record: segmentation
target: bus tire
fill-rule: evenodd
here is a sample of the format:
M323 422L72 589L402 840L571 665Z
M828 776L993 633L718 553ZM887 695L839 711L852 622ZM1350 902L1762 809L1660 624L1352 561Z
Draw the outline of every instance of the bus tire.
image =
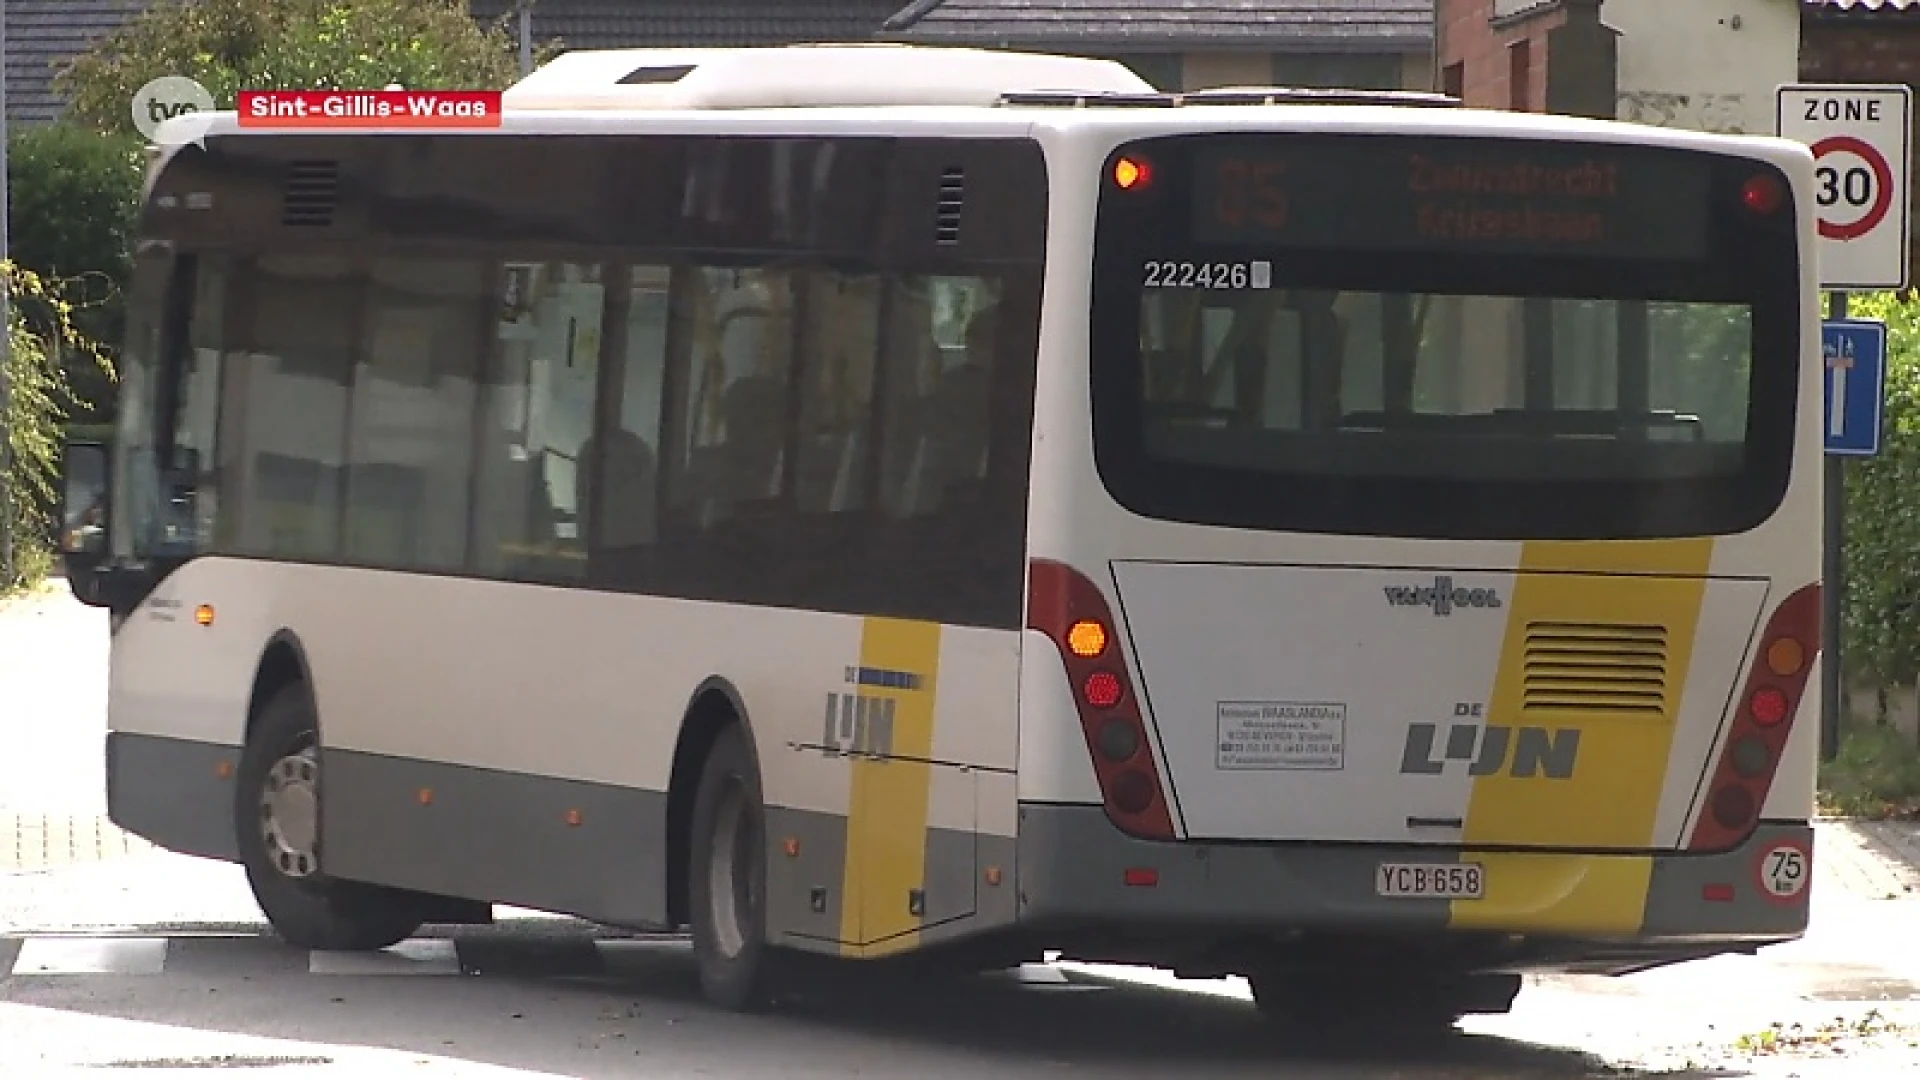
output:
M423 924L423 909L406 894L366 884L330 878L321 871L319 748L316 711L306 684L295 682L279 688L262 708L243 751L237 779L234 810L238 849L253 895L275 932L292 946L321 951L371 951L389 947L411 936Z
M771 1002L779 953L766 943L766 869L765 814L760 782L743 727L731 723L718 734L703 765L693 807L688 881L691 933L702 994L709 1003L729 1011L749 1011Z

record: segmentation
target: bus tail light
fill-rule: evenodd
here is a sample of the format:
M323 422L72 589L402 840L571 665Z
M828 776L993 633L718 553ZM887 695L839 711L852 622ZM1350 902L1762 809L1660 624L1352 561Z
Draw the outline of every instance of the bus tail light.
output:
M1105 710L1114 708L1123 696L1123 686L1118 676L1109 671L1096 671L1087 677L1082 691L1086 705L1094 709Z
M1786 189L1777 177L1766 173L1757 173L1746 181L1742 189L1742 201L1749 211L1760 216L1770 216L1779 211L1786 201Z
M1152 183L1153 173L1151 163L1143 157L1131 156L1123 156L1114 161L1112 176L1114 185L1124 191L1137 191L1144 190Z
M1741 691L1725 744L1710 779L1706 804L1687 846L1693 850L1725 850L1736 846L1752 833L1792 731L1794 718L1809 681L1810 659L1819 649L1820 586L1810 584L1793 593L1776 608L1766 626L1753 666Z
M1057 648L1074 695L1083 733L1110 820L1126 833L1147 839L1172 839L1174 834L1170 812L1154 758L1148 747L1143 717L1122 663L1111 654L1115 623L1105 597L1091 580L1063 564L1037 558L1030 562L1028 628L1044 632Z

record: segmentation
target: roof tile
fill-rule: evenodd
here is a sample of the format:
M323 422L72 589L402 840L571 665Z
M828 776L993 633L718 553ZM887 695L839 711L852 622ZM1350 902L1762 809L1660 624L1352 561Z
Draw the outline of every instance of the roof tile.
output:
M145 0L6 0L6 44L5 69L8 118L31 122L51 120L63 105L51 86L56 72L95 41L151 5Z
M1430 47L1433 39L1434 0L917 0L889 20L882 37L930 43L1079 48L1083 49L1182 48L1257 49L1279 51L1419 51Z
M691 46L696 47L758 46L805 42L869 41L881 25L899 7L902 0L677 0L663 3L646 0L537 0L532 9L532 31L537 42L559 38L566 49ZM489 22L513 11L513 0L471 0L475 16Z
M1802 9L1818 16L1833 16L1911 18L1920 14L1920 0L1801 0Z

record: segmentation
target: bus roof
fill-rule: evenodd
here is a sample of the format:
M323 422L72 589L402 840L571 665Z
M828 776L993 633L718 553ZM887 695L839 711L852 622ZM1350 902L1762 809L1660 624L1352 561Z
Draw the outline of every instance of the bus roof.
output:
M617 135L630 133L819 135L886 134L1018 135L1086 129L1105 135L1120 129L1134 135L1207 130L1415 131L1424 133L1631 141L1777 155L1799 146L1769 137L1728 136L1576 117L1461 108L1455 99L1423 92L1237 87L1175 93L1160 92L1117 61L1011 51L895 44L806 44L764 47L583 50L560 55L505 90L499 128L466 130L473 134ZM420 133L418 128L344 127L286 129L243 127L232 110L178 116L162 124L154 141L175 148L213 136L310 134L365 135Z

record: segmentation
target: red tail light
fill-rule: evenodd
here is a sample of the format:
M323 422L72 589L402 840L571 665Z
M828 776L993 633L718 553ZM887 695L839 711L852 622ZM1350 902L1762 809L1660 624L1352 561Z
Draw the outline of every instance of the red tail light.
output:
M1785 202L1786 194L1784 186L1776 177L1763 173L1752 176L1744 185L1742 191L1742 201L1751 212L1765 216L1775 214Z
M1813 656L1817 654L1821 587L1809 584L1791 595L1777 607L1766 627L1711 780L1705 805L1688 844L1692 850L1726 850L1736 846L1752 833L1793 728L1794 717L1807 685Z
M1087 705L1095 709L1110 709L1117 705L1124 693L1120 679L1115 674L1105 671L1097 671L1087 677L1084 687L1084 698Z
M1074 693L1084 736L1110 819L1123 831L1146 839L1172 839L1174 835L1170 812L1152 753L1148 752L1145 725L1125 671L1110 644L1115 624L1105 597L1091 580L1061 563L1037 559L1030 563L1028 627L1045 633L1056 646Z
M1771 727L1782 723L1787 717L1789 706L1787 696L1776 687L1766 686L1754 692L1749 702L1749 712L1754 722L1763 727Z

